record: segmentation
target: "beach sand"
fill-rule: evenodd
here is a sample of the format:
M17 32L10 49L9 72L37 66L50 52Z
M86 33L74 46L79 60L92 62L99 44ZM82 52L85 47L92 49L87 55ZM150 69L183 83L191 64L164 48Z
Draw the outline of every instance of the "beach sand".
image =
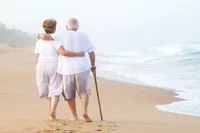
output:
M93 80L91 85L93 93L90 99L89 110L89 114L94 122L86 124L81 116L81 110L80 101L77 97L77 110L80 120L75 122L69 120L71 115L67 104L61 96L57 112L58 121L54 122L48 121L48 110L47 101L44 99L39 99L38 92L35 82L35 63L36 65L35 57L33 53L33 48L20 48L0 47L0 120L0 133L200 133L200 117L189 116L159 111L154 106L158 104L166 104L179 99L174 98L175 93L166 90L148 87L113 81L102 79L98 79L99 89L104 119L105 121L101 122L99 113L96 93Z

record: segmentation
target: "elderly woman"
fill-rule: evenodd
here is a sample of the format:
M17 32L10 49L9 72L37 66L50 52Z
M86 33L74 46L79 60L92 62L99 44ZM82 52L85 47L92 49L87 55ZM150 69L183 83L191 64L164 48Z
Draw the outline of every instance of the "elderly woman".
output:
M38 62L36 68L36 80L39 91L40 98L47 98L49 102L50 118L50 120L56 120L56 109L59 101L59 97L62 92L61 85L62 76L57 73L58 58L59 54L70 57L79 56L84 56L84 52L77 52L65 51L61 43L57 41L52 40L50 41L42 40L38 40L36 44L35 49L36 58ZM57 22L53 19L48 19L43 22L43 26L44 30L47 34L51 34L55 33L56 29Z

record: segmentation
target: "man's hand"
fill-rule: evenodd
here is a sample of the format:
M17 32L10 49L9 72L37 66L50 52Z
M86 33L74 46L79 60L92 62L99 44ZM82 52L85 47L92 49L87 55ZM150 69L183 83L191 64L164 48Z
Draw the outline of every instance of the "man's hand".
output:
M50 36L52 35L46 34L39 34L39 39L44 40L55 40Z
M94 75L96 75L96 66L91 66L91 70Z
M91 71L92 71L94 75L96 75L96 71L95 60L95 53L94 52L90 52L89 55L91 66Z

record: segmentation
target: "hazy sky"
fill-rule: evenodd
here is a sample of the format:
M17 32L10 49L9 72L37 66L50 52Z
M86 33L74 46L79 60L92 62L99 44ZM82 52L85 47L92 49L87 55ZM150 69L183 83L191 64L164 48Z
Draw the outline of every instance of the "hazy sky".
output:
M47 18L55 18L58 22L58 31L64 30L66 21L70 17L75 17L79 18L81 30L86 32L90 37L93 42L99 46L105 46L111 48L114 46L127 48L131 45L137 46L144 44L157 44L178 43L196 41L200 41L200 0L97 0L26 0L0 0L0 21L7 24L11 28L14 24L16 28L33 33L38 33L43 32L41 25L42 21Z

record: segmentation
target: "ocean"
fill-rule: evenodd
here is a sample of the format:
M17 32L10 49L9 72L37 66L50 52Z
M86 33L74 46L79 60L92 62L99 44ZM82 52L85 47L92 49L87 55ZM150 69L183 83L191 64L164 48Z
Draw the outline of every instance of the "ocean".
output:
M146 85L151 86L174 90L177 95L176 97L184 99L184 101L175 102L165 105L157 105L156 108L160 110L165 111L183 114L190 115L200 116L200 53L200 44L169 44L163 45L149 45L146 47L139 50L132 48L128 50L124 51L116 52L109 51L99 52L97 50L97 65L98 69L97 73L98 77L102 77L108 79L126 82L136 84Z

